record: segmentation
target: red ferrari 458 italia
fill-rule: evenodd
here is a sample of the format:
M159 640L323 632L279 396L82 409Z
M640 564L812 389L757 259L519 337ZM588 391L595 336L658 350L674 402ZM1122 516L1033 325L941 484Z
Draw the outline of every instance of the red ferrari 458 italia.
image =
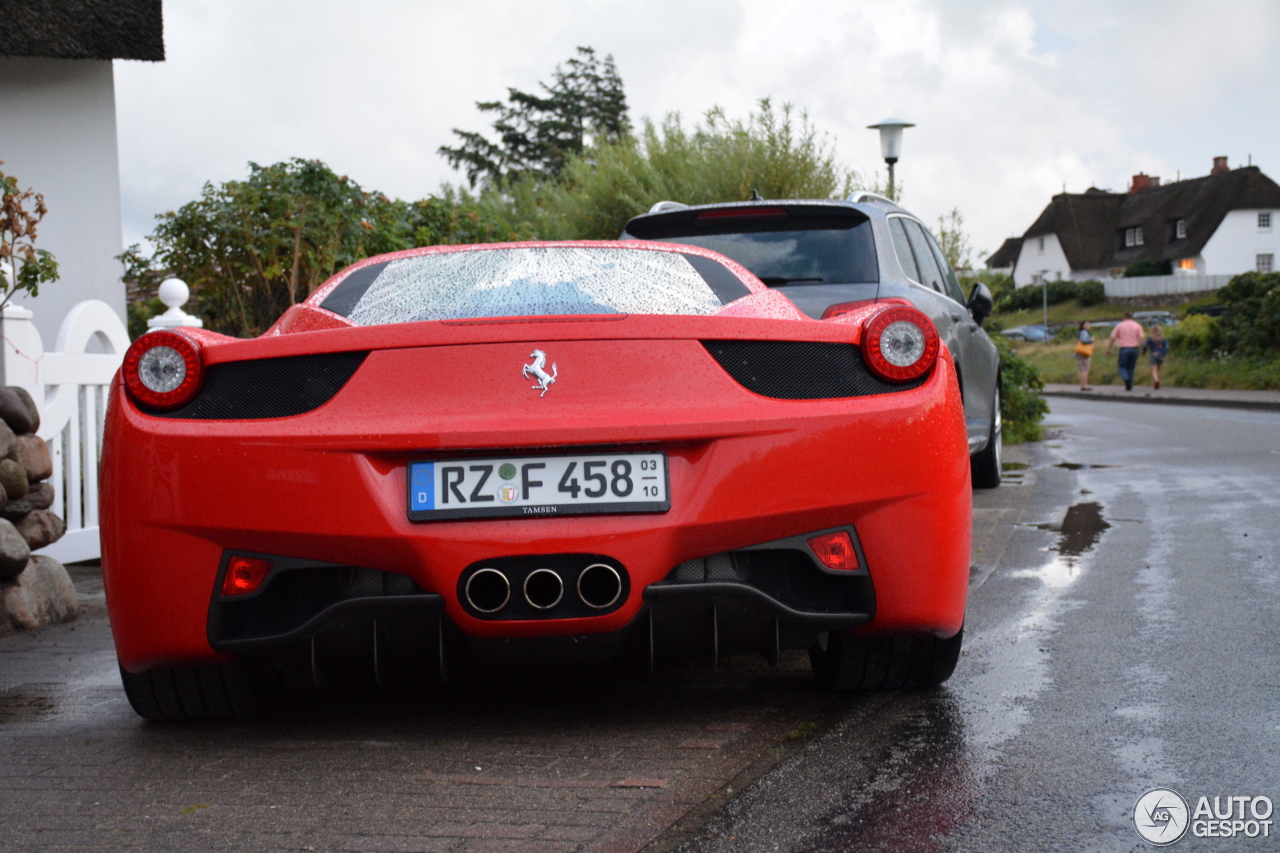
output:
M783 649L809 649L816 677L837 690L934 685L949 677L959 656L969 566L971 493L966 428L954 365L927 315L900 301L870 302L827 322L811 319L733 260L700 247L656 242L582 242L433 247L371 258L339 273L257 339L236 339L198 329L151 332L134 343L112 388L103 449L101 497L104 578L115 643L128 700L145 718L176 720L249 714L269 686L298 678L324 685L351 678L375 684L440 677L459 665L533 666L601 663L626 654L648 663L667 655L757 652L774 661Z

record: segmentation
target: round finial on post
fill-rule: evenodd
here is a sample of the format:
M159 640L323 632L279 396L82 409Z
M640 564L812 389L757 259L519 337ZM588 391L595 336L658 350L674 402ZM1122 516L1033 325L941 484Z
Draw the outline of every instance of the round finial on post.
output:
M169 309L162 314L147 321L148 329L163 329L179 327L203 327L202 320L183 311L182 307L188 300L191 294L188 285L179 278L171 278L164 281L158 289L158 298Z

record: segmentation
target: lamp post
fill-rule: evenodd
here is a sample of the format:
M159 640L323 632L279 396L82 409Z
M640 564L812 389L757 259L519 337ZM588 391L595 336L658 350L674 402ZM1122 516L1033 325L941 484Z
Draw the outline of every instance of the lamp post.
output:
M914 127L914 124L893 118L887 118L876 124L868 126L868 129L878 129L880 136L882 155L888 167L888 196L896 201L894 173L894 167L900 156L903 128Z

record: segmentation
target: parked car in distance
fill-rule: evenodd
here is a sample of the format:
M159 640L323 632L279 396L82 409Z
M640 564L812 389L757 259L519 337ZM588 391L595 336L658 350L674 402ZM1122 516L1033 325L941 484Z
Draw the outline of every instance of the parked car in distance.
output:
M930 317L956 365L963 395L967 436L972 460L972 481L975 488L995 488L1001 480L1000 356L981 324L992 311L991 293L983 284L975 285L967 298L943 253L923 222L888 198L862 191L844 200L760 200L690 206L671 201L659 202L646 214L631 218L619 239L665 241L711 249L736 260L773 289L788 296L808 317L829 319L862 306L888 302L912 305Z
M1009 339L1034 342L1043 342L1049 340L1052 336L1050 330L1040 324L1030 324L1002 330L1000 334Z
M424 684L459 666L605 665L617 660L756 651L775 662L783 650L808 648L818 680L836 690L931 686L948 679L959 657L969 575L971 517L970 460L955 362L926 314L904 301L866 301L825 322L813 319L731 259L694 245L607 241L439 246L374 257L340 272L258 338L245 341L194 328L152 332L133 342L111 387L101 465L102 564L113 636L127 697L140 716L163 721L248 715L270 683ZM870 220L852 208L837 214L836 230Z
M1147 311L1138 311L1133 313L1134 320L1145 326L1150 326L1156 324L1168 326L1177 324L1178 320L1174 312L1166 310L1151 310Z

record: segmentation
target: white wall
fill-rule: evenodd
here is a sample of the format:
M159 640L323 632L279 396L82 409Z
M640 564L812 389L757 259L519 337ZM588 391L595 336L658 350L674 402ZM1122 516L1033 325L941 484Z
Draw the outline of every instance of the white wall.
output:
M121 216L113 76L111 61L0 57L0 170L18 178L20 188L30 187L43 194L49 211L38 230L36 246L53 252L59 264L61 280L42 287L38 299L15 300L35 312L34 320L43 339L53 342L63 319L74 305L86 299L103 300L124 319L125 301L120 264L113 258L122 251Z
M1071 279L1071 269L1056 235L1047 234L1042 237L1029 237L1024 240L1017 261L1014 266L1013 277L1017 288L1032 284L1037 274L1043 274L1047 280Z
M1198 264L1198 272L1210 275L1232 275L1255 270L1257 254L1270 253L1280 262L1280 209L1271 211L1272 227L1261 231L1257 226L1259 210L1234 210L1229 212L1202 251L1203 266Z

